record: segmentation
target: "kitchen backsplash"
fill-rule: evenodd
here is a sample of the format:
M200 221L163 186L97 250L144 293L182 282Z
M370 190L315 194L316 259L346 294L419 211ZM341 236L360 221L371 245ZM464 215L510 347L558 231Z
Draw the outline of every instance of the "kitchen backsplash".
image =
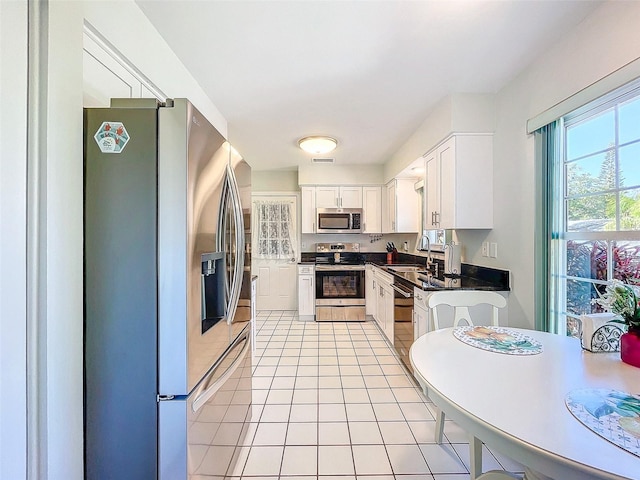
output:
M301 241L302 245L301 252L315 252L316 243L359 243L361 252L385 252L387 242L393 242L400 253L402 251L403 243L407 241L408 253L414 253L415 243L416 245L417 234L382 234L378 235L360 234L351 234L347 235L341 234L303 234Z

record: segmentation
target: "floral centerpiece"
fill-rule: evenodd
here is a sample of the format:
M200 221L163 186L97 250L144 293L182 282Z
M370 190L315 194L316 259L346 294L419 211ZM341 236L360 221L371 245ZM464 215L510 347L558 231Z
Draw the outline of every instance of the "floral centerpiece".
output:
M621 338L621 357L624 362L635 366L640 367L640 305L639 301L640 293L640 287L623 283L619 280L613 280L607 286L604 294L597 298L592 300L592 302L601 306L607 311L617 314L620 318L611 321L625 324L628 331Z

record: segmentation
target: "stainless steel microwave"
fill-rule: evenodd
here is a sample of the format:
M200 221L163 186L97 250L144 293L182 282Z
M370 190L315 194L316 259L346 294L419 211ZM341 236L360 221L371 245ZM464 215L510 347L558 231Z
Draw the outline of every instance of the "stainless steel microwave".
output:
M358 208L353 209L347 208L317 208L317 233L361 233L362 209Z

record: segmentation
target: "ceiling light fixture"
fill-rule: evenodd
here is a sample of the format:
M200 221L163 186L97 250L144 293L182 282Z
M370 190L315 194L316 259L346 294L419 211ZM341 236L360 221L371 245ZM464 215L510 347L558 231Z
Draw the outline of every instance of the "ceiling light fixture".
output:
M331 137L325 136L310 136L300 139L298 142L299 147L306 152L313 154L323 154L328 153L334 150L337 146L337 140Z

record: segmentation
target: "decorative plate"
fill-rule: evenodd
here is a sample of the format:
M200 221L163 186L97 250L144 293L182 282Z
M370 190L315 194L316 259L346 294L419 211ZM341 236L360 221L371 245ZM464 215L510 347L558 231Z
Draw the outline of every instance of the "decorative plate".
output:
M493 326L462 326L454 328L453 333L456 338L465 343L474 347L493 352L515 355L534 355L542 352L542 346L539 342L528 336L516 331L501 327Z
M605 389L581 389L569 392L565 399L565 403L570 412L585 426L598 435L621 448L635 455L640 457L640 395L634 395L620 391Z

